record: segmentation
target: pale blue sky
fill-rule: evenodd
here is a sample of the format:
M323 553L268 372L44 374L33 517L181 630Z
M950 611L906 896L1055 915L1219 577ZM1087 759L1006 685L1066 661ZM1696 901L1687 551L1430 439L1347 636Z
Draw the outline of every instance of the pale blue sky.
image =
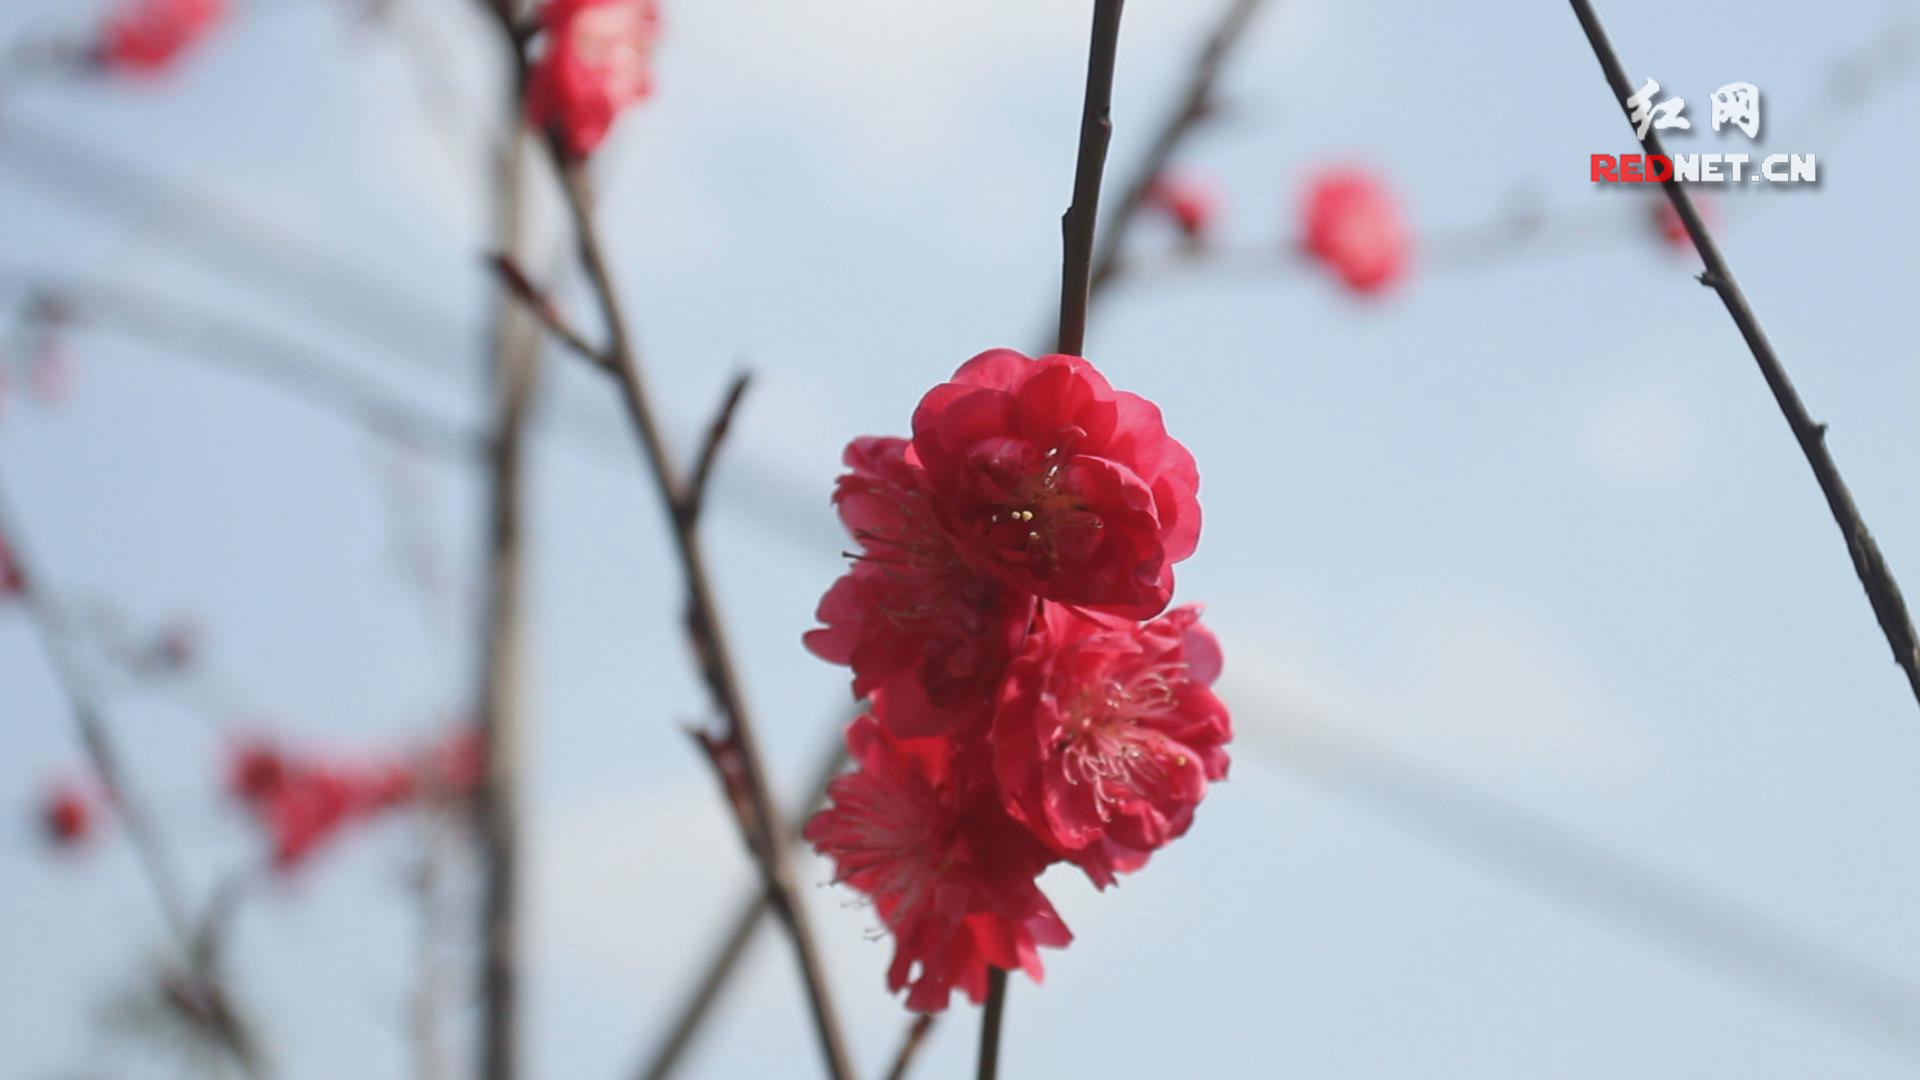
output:
M1598 222L1580 250L1431 275L1375 305L1295 273L1193 274L1119 286L1096 317L1087 352L1117 384L1155 399L1201 463L1207 535L1179 576L1179 598L1208 604L1240 733L1232 781L1214 790L1193 832L1113 893L1048 879L1078 941L1048 958L1046 987L1014 984L1006 1046L1008 1076L1890 1077L1912 1070L1890 1051L1433 842L1449 825L1426 806L1399 824L1352 797L1381 781L1324 766L1302 731L1360 739L1723 895L1826 946L1920 985L1920 717L1887 653L1815 487L1723 310L1643 229L1642 193L1589 186L1585 155L1629 149L1628 132L1563 4L1276 0L1226 80L1233 107L1182 159L1222 181L1233 248L1282 244L1302 174L1327 160L1371 161L1394 181L1423 231L1482 223L1525 187L1554 218ZM741 363L759 374L722 468L710 530L719 582L781 789L798 791L845 684L797 643L841 559L826 496L848 437L902 431L918 394L980 348L1031 344L1051 306L1084 62L1084 2L668 4L656 99L623 123L600 163L608 236L664 406L684 444ZM454 421L477 418L486 288L475 137L489 118L479 22L459 0L403 0L468 111L433 136L402 51L317 0L273 0L162 86L32 86L5 110L197 189L355 269L373 298L345 306L227 269L211 238L82 211L25 182L0 118L0 267L92 276L242 313ZM186 608L207 625L222 713L261 714L322 744L378 745L429 730L466 692L469 641L430 633L392 561L382 444L320 410L115 335L85 333L72 405L0 419L0 476L52 581L152 620ZM622 1077L751 878L682 727L706 707L681 647L665 535L605 385L559 363L533 472L532 1076ZM1699 145L1711 89L1750 80L1765 93L1768 147L1820 155L1819 189L1726 198L1724 246L1896 568L1920 589L1916 342L1902 298L1919 286L1914 79L1886 88L1843 126L1815 115L1828 60L1869 43L1897 4L1604 0L1601 9L1628 69L1688 98ZM412 838L399 826L344 846L240 921L235 972L290 1080L402 1076L412 920L400 886ZM20 826L0 853L0 1077L173 1075L128 1051L92 1047L99 998L163 940L123 844L52 865ZM189 698L124 694L112 714L201 889L248 851L247 835L210 794L220 737ZM786 954L767 939L692 1062L690 1076L809 1075L814 1057ZM58 693L21 621L0 615L0 796L23 808L45 775L78 762ZM809 861L803 870L863 1071L878 1069L902 1028L872 919ZM1216 4L1134 0L1122 38L1113 166L1132 163ZM416 508L465 580L479 514L471 476L430 464ZM977 1018L963 1008L935 1032L921 1076L962 1074ZM65 2L17 0L0 13L0 36L87 21Z

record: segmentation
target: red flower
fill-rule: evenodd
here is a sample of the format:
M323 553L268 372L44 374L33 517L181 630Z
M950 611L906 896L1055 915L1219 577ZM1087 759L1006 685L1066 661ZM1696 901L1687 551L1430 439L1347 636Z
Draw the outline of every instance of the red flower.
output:
M1100 886L1112 884L1114 873L1137 869L1147 854L1186 832L1210 781L1226 777L1231 726L1225 707L1209 689L1222 667L1218 647L1193 606L1178 608L1147 624L1119 627L1055 606L1048 609L1046 625L1015 663L993 727L996 772L1010 812L1055 851L1080 864Z
M1304 205L1305 250L1328 265L1350 289L1363 294L1377 293L1406 276L1411 256L1411 240L1396 203L1378 179L1359 169L1340 169L1322 173L1311 183Z
M834 498L844 525L863 550L854 567L823 596L815 615L825 626L805 634L806 647L824 659L853 667L855 699L884 694L890 704L884 713L890 730L904 737L947 733L984 721L997 684L1025 633L1033 610L1033 600L978 572L964 560L936 514L922 471L908 459L908 443L896 438L864 438L849 444L843 459L851 471L838 480Z
M984 998L989 967L1024 969L1038 983L1043 975L1038 946L1063 947L1072 936L1033 880L1050 860L1049 854L999 808L993 788L968 781L984 768L963 768L954 759L955 742L941 738L898 740L870 715L851 724L846 740L858 770L834 781L829 790L833 802L807 824L804 835L837 864L837 879L868 895L896 944L887 984L894 991L910 986L907 1007L924 1012L943 1010L956 986L977 1002Z
M230 752L227 786L268 836L277 870L291 872L349 825L413 801L420 791L418 774L411 762L385 762L352 766L290 756L261 741L237 743Z
M127 74L148 75L160 73L172 66L176 59L203 38L225 14L225 0L125 0L103 24L98 48L100 61L111 70Z
M91 837L95 820L94 798L84 789L72 783L60 783L48 790L40 810L41 827L48 843L59 849L75 849Z
M1155 179L1148 192L1148 205L1171 219L1189 239L1199 240L1208 232L1218 213L1220 199L1213 186L1195 177L1179 175L1164 175Z
M651 93L651 53L659 31L658 0L549 0L541 15L548 39L546 51L531 72L527 89L528 120L534 127L556 133L572 158L583 160L597 148L622 110Z
M1018 352L1002 349L979 354L924 397L913 415L912 453L923 467L936 512L967 558L1016 590L1067 603L1102 607L1132 617L1150 617L1163 609L1173 592L1172 564L1192 554L1199 537L1198 474L1190 453L1165 432L1158 408L1137 395L1113 390L1087 360L1058 354L1031 360Z
M0 600L17 596L25 590L24 574L11 553L4 536L0 534Z

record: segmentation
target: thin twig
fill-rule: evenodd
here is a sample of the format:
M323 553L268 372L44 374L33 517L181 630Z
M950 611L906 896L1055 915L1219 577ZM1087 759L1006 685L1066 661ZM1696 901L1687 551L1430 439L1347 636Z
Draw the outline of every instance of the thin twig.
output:
M663 1080L671 1074L719 997L744 954L770 904L766 888L760 885L740 908L722 941L667 1031L638 1074L644 1080ZM836 724L829 750L806 789L807 799L797 806L792 820L804 819L823 802L828 784L845 768L847 758L840 726ZM789 837L789 843L801 840L797 831Z
M1104 233L1095 249L1088 285L1089 294L1096 294L1121 269L1121 249L1133 221L1147 203L1153 189L1187 137L1218 110L1217 87L1227 60L1267 0L1229 0L1227 8L1208 36L1191 66L1184 91L1153 137L1138 168L1121 192L1104 225Z
M508 289L542 324L548 332L569 349L598 368L609 369L610 363L606 350L592 345L560 312L550 294L536 285L514 259L503 253L497 253L489 257L489 264Z
M696 461L687 489L682 495L686 502L682 512L691 520L697 522L704 505L711 474L719 449L729 430L734 416L751 382L751 373L743 372L735 377L722 403L711 422Z
M182 953L189 987L204 1006L213 1031L242 1074L255 1079L270 1073L256 1039L232 1007L214 962L190 914L179 873L153 814L134 787L91 684L78 658L72 654L60 629L53 599L46 593L4 498L0 498L0 544L8 553L15 575L14 601L22 607L35 630L52 671L68 699L77 734L95 774L110 799L165 924Z
M1664 181L1665 190L1706 268L1699 280L1718 294L1750 350L1817 481L1845 541L1855 570L1897 664L1904 670L1916 701L1920 703L1920 645L1899 587L1826 446L1827 425L1813 421L1685 187L1672 177ZM1589 0L1569 0L1618 103L1633 125L1628 99L1635 92ZM1655 127L1649 125L1639 140L1647 154L1666 155Z
M1083 349L1090 300L1095 228L1105 162L1111 135L1110 109L1123 0L1096 0L1091 34L1088 69L1071 204L1062 217L1063 263L1057 348L1060 353L1078 355Z
M998 1073L999 1053L1006 997L1008 988L1008 973L1004 968L990 967L987 994L983 1008L978 1057L977 1080L996 1080Z
M938 1014L923 1013L916 1016L909 1026L901 1044L886 1075L886 1080L904 1080L926 1038L937 1021Z
M772 906L787 928L807 990L817 1037L828 1072L838 1080L852 1077L852 1069L806 912L799 900L796 880L783 842L787 830L772 799L754 729L723 630L695 520L688 512L688 487L674 467L648 393L631 334L593 221L590 195L581 169L550 141L550 155L558 171L582 261L611 337L611 352L623 402L669 520L687 594L687 626L706 686L726 726L715 744L728 748L741 797L734 801L751 809L738 822L759 866Z

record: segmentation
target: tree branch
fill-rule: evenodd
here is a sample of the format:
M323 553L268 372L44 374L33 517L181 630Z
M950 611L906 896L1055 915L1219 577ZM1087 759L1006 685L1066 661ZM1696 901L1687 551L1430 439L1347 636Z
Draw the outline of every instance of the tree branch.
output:
M1855 570L1897 664L1904 670L1916 701L1920 704L1920 647L1902 593L1825 444L1827 426L1813 421L1685 187L1671 177L1664 182L1666 193L1707 269L1699 279L1717 293L1745 341L1815 477L1846 544ZM1589 0L1569 0L1616 100L1632 125L1631 109L1625 102L1635 92ZM1656 129L1649 125L1640 141L1647 154L1665 155Z
M690 521L697 522L704 505L712 471L721 444L729 431L733 417L743 398L751 380L751 373L743 372L735 377L721 405L711 422L694 467L687 489L683 494L685 504L682 509Z
M136 791L89 680L59 629L54 602L45 592L4 499L0 497L0 544L8 553L18 582L14 597L29 618L57 680L68 699L76 733L93 770L108 795L168 931L182 954L188 989L204 1010L204 1018L243 1076L258 1080L269 1072L254 1035L232 1007L212 952L190 915L179 873L150 808Z
M477 703L486 749L485 779L476 802L483 868L481 991L482 1015L481 1073L488 1080L510 1080L519 1074L518 931L521 838L518 773L522 732L520 673L522 661L524 570L522 543L525 462L524 446L539 367L540 337L524 318L522 304L504 297L498 302L493 347L494 416L489 456L485 608ZM498 203L500 242L510 259L521 249L525 222L525 189L530 153L522 132L517 94L509 102L508 132Z
M1111 134L1110 110L1123 0L1096 0L1090 45L1088 69L1072 199L1062 218L1063 264L1057 349L1062 353L1078 355L1083 349L1091 292L1094 237L1103 172Z
M586 274L598 299L611 339L610 355L623 402L669 521L687 595L687 626L705 683L725 726L716 742L729 753L748 812L738 822L760 869L771 905L787 928L806 988L826 1070L837 1080L849 1080L852 1071L819 956L782 838L788 833L772 800L755 732L720 619L694 515L689 512L688 484L675 469L658 423L627 322L592 217L591 197L582 170L550 142L550 157L558 171Z
M741 906L724 938L655 1050L638 1074L644 1080L665 1080L672 1073L741 960L763 916L770 910L769 894L763 885ZM807 788L807 799L796 807L795 820L804 819L824 801L826 788L847 764L841 728L836 724L830 745ZM788 837L791 844L801 839L797 831Z
M886 1080L904 1080L927 1036L937 1021L938 1014L923 1013L916 1016L910 1024L891 1066L886 1074Z
M503 253L497 253L489 257L489 264L510 293L534 315L548 332L575 354L598 368L610 371L610 363L606 351L591 344L560 312L557 305L546 291L537 286L513 258Z
M1133 223L1149 199L1154 183L1161 177L1188 136L1217 111L1216 90L1228 59L1267 0L1231 0L1191 65L1185 88L1174 107L1155 133L1144 156L1105 222L1105 231L1095 249L1088 285L1089 295L1098 293L1121 268L1121 249Z

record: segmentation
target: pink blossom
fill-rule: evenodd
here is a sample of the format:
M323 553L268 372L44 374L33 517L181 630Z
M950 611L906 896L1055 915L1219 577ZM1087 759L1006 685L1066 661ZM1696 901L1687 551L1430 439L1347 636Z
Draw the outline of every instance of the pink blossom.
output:
M110 70L133 75L155 75L170 69L178 58L204 38L226 14L225 0L123 0L102 26L99 43L99 60Z
M992 737L998 781L1010 811L1054 851L1079 863L1099 885L1111 884L1115 872L1137 868L1148 854L1186 832L1210 782L1226 777L1231 726L1227 710L1209 688L1222 667L1218 646L1192 606L1178 608L1149 623L1117 627L1056 606L1049 608L1044 632L1036 634L1014 666L995 718Z
M1304 247L1309 254L1325 263L1349 288L1360 294L1375 294L1400 281L1409 270L1413 244L1396 202L1375 175L1360 169L1346 168L1327 171L1313 178L1303 205Z
M549 0L541 14L547 38L546 50L530 73L526 92L529 124L555 134L571 157L583 161L600 145L622 110L648 96L652 87L652 52L660 30L658 0Z
M891 729L904 737L937 734L984 723L996 686L1026 631L1034 606L1031 598L974 569L961 555L933 507L922 470L910 460L908 443L895 438L864 438L849 444L843 459L851 471L839 479L834 498L845 527L862 549L853 569L824 594L815 616L826 625L805 635L806 646L824 659L852 667L856 699L883 693L891 704L884 714Z
M1173 591L1172 564L1191 555L1200 537L1199 474L1186 448L1166 434L1158 407L1134 394L1113 390L1088 360L1059 354L1035 359L1001 348L978 355L924 397L913 415L912 453L922 465L936 512L970 561L1015 589L1048 600L1099 607L1132 617L1150 617L1164 608Z
M1038 947L1064 947L1072 936L1034 881L1052 856L1001 810L993 789L970 782L984 770L955 766L953 741L942 738L898 740L870 715L849 726L846 743L858 769L832 782L830 806L808 822L804 835L837 864L837 879L867 895L896 944L887 984L894 991L909 987L908 1008L926 1012L944 1010L954 987L978 1002L984 998L989 967L1025 970L1037 983L1044 976Z

